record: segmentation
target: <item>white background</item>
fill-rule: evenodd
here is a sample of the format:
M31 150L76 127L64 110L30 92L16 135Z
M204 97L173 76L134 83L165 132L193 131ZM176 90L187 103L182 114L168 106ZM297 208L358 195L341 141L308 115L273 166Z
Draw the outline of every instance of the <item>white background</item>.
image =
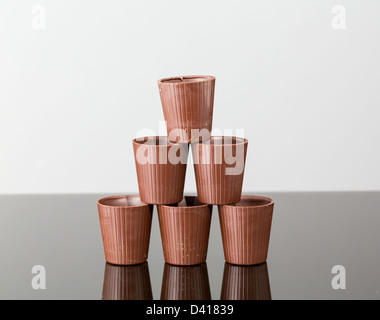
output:
M214 110L214 128L235 130L243 129L249 142L244 191L380 190L380 109L380 0L347 1L313 0L210 1L204 0L181 1L63 0L1 0L0 8L0 193L85 193L89 192L134 193L138 191L131 140L145 127L159 134L159 123L163 118L156 80L162 77L193 74L207 74L217 76ZM331 25L334 5L345 5L347 16L347 30L334 30ZM33 29L33 8L42 4L46 10L46 29ZM193 168L189 165L185 192L195 192Z

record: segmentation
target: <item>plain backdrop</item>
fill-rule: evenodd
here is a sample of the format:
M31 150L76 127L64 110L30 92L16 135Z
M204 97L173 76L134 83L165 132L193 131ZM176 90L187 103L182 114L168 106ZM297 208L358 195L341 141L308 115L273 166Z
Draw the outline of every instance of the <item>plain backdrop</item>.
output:
M168 76L203 74L216 76L216 85L213 127L229 135L243 131L249 142L244 187L244 192L281 191L359 190L380 190L380 60L380 1L376 0L286 0L227 1L133 0L1 0L0 8L0 193L138 193L131 139L146 133L160 134L163 116L156 80ZM346 11L346 30L335 30L332 25L334 5L342 5ZM193 168L188 166L185 192L196 192ZM45 28L39 29L37 17L45 9Z

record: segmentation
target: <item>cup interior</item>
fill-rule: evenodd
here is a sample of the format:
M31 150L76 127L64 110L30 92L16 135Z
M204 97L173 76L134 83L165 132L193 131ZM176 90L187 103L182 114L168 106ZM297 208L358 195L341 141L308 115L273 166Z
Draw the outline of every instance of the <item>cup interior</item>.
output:
M168 140L168 137L162 136L152 136L150 137L143 137L134 139L133 142L137 144L145 145L162 146L174 145L177 143L173 143Z
M210 76L178 76L180 77L175 77L167 78L159 80L162 83L182 83L197 82L201 82L214 79L214 77Z
M243 196L239 202L232 204L228 205L230 206L245 207L254 207L265 206L270 204L273 203L273 200L269 198L256 196Z
M202 143L204 144L217 145L232 145L243 144L247 142L247 140L243 138L227 136L213 136L215 137L210 137L212 138L208 141Z
M147 205L147 204L141 201L139 196L116 196L112 197L107 197L99 200L98 203L101 205L115 207L130 207L143 206Z
M185 196L183 200L180 202L176 204L171 204L166 206L179 207L191 207L204 206L205 204L200 202L196 196Z

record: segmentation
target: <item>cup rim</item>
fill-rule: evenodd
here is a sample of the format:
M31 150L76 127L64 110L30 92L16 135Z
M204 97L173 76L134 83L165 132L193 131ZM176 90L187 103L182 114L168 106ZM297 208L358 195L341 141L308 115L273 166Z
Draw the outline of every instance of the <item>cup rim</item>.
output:
M196 144L210 146L219 147L230 146L243 145L248 144L248 139L240 137L232 136L211 136L209 140L202 142L195 142L192 144ZM228 138L235 139L236 141L236 143L228 143L216 144L210 142L215 138L221 138L223 139L227 137Z
M132 142L135 145L143 145L151 147L165 147L178 146L187 143L174 142L170 142L168 136L145 136L143 137L138 137L133 139ZM145 144L143 143L150 139L158 139L162 139L162 138L166 139L166 143L164 144ZM141 141L137 141L138 139L140 140L141 138Z
M101 203L102 201L112 199L132 198L137 198L142 202L143 202L140 197L139 195L117 195L115 196L109 196L101 198L97 200L97 204L102 207L115 208L124 208L122 209L129 208L135 208L149 206L149 204L144 203L140 205L127 206L117 205L109 205Z
M173 208L182 209L201 208L209 206L210 205L206 204L200 202L198 196L184 195L183 199L180 202L172 204L161 204L157 206L162 207ZM188 206L178 207L180 206L174 206L177 205L183 201L190 198L195 199L197 199L201 204L200 205Z
M163 78L158 80L158 84L163 85L161 84L168 85L183 85L195 83L200 83L205 82L212 81L216 80L214 76L206 75L187 75L185 76L181 76L169 77ZM183 79L195 79L192 81L186 81L182 82ZM180 82L168 82L172 80L180 80Z
M242 194L241 199L250 199L248 198L259 200L264 200L269 201L268 203L260 205L244 205L246 206L240 205L236 205L242 201L240 200L239 202L231 204L219 205L222 206L228 207L243 208L257 208L268 207L274 204L274 200L268 197L253 195L243 195Z

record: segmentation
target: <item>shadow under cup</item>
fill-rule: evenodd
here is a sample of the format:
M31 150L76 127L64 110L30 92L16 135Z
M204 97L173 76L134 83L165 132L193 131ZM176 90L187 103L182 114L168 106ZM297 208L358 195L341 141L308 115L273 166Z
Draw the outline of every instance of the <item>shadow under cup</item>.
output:
M242 266L232 265L228 263L225 263L222 286L220 300L272 300L269 277L267 263L251 266Z
M206 262L195 266L175 266L165 263L161 291L161 300L211 300L211 293Z
M130 266L117 266L106 263L105 268L103 287L102 298L104 300L152 300L153 298L150 277L148 263L146 262L141 264Z
M97 203L105 256L106 261L112 264L119 265L131 265L141 263L147 261L151 228L153 206L142 202L138 196L132 195L127 196L113 196L99 199Z

